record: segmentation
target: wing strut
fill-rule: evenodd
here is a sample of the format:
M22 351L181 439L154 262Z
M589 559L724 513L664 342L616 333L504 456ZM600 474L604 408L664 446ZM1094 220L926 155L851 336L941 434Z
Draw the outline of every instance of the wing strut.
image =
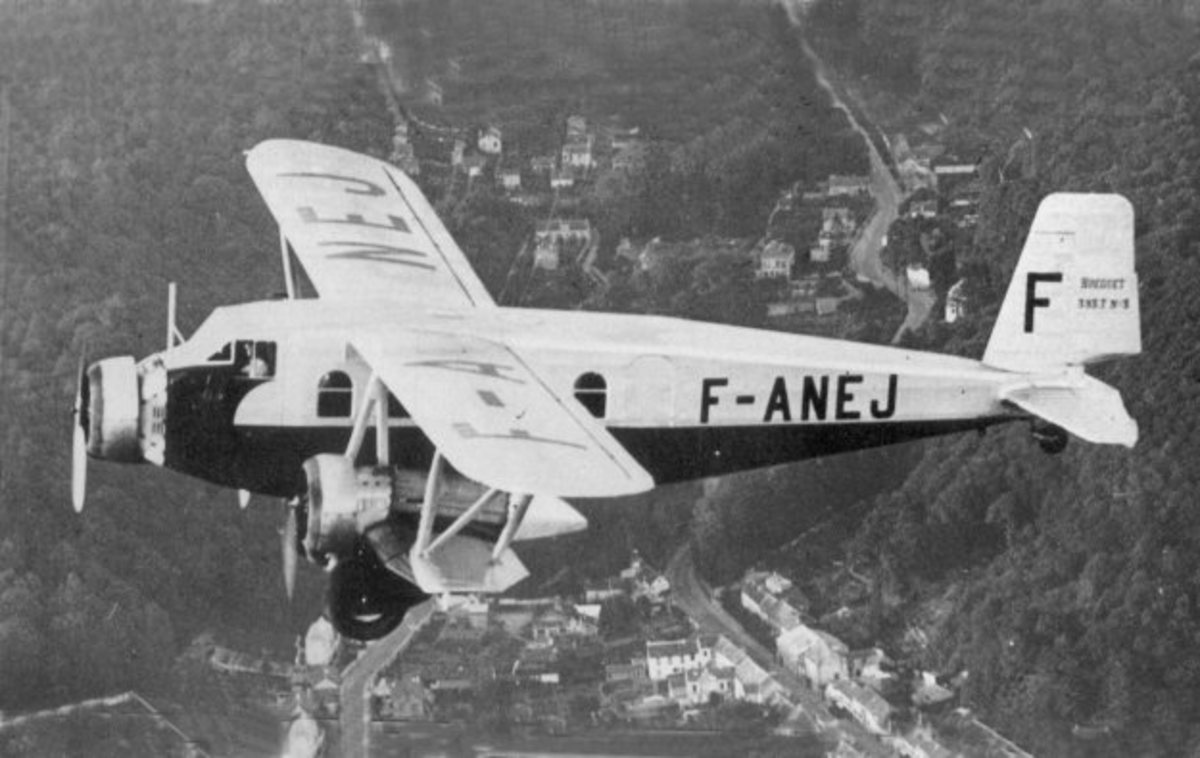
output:
M532 496L527 494L521 494L512 496L509 505L508 518L501 534L497 541L492 553L492 563L498 561L503 553L508 549L522 522L532 500Z
M418 530L415 546L415 550L418 555L424 555L429 552L437 506L437 500L439 493L444 463L443 457L439 451L435 451L425 489L423 502L421 508Z
M452 537L456 535L471 522L478 513L482 511L500 491L492 487L484 493L449 526L444 530L419 554L423 557L427 557L448 541Z
M367 427L371 419L373 409L376 429L376 457L378 465L385 466L390 463L390 451L388 435L388 414L386 388L377 374L373 372L370 377L364 399L357 410L350 439L344 456L353 464L361 450Z

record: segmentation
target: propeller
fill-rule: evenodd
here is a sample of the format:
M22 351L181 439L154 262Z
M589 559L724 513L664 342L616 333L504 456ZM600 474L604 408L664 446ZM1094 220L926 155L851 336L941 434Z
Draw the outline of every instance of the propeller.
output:
M299 517L298 510L301 506L297 501L291 501L286 504L285 522L281 534L282 562L286 595L290 602L293 597L298 565Z
M89 401L85 358L82 354L80 359L73 415L72 484L72 501L74 509L77 513L81 512L85 504L88 457L87 444L88 405Z

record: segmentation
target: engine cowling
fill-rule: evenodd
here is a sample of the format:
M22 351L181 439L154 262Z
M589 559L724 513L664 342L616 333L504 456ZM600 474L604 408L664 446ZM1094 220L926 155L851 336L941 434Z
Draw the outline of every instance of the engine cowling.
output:
M87 415L79 421L86 435L87 454L93 458L124 463L138 463L144 460L139 439L139 420L140 402L138 373L133 356L121 356L98 361L89 367L80 388L81 407Z
M321 454L308 459L303 466L307 484L306 506L307 510L303 541L304 552L313 561L324 564L330 556L346 556L353 552L360 537L369 526L387 519L390 512L394 488L391 472L385 468L356 469L343 455Z

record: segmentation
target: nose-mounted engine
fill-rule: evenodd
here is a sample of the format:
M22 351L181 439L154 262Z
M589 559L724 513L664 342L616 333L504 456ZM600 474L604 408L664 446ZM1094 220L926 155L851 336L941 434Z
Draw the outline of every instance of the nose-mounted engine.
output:
M75 404L72 492L75 510L82 510L86 489L86 471L88 458L121 463L151 462L161 466L164 461L167 387L166 370L159 355L154 355L138 363L130 356L112 357L95 362L86 368L80 366Z
M144 460L139 439L140 400L138 371L134 359L129 355L102 360L92 364L82 378L80 389L80 402L82 414L79 422L85 436L87 454L93 458L124 463L136 463Z

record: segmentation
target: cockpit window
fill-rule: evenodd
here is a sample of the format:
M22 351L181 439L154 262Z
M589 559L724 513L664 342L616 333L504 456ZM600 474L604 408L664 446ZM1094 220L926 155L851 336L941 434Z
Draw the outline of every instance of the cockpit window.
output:
M230 365L249 378L263 379L273 377L275 372L276 352L276 343L268 341L240 340L226 344L218 351L208 357L209 364Z
M341 418L350 416L353 404L353 386L352 381L346 373L341 371L331 371L320 378L318 387L317 416L323 418Z

